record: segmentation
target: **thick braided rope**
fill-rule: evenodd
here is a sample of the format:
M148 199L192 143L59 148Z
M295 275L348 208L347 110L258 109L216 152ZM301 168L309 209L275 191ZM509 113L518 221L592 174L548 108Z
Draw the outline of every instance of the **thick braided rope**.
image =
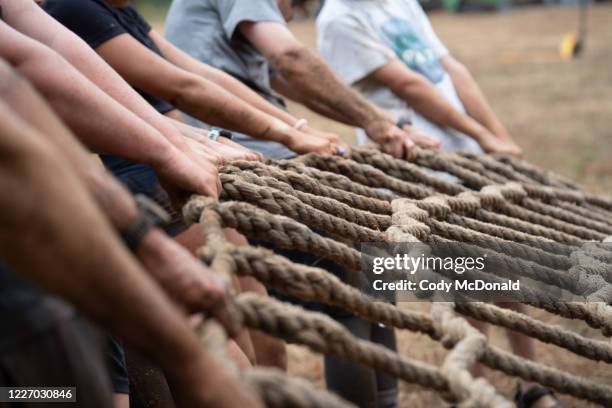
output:
M455 195L468 189L460 185L444 180L432 174L412 163L401 160L396 160L391 156L376 150L362 148L354 151L352 157L354 161L362 164L364 168L370 168L370 166L385 175L409 182L422 184L438 192L451 195ZM342 168L347 160L335 160L334 166L338 168ZM355 168L360 166L351 166Z
M440 193L454 195L466 190L460 185L442 180L432 175L428 174L411 163L396 159L389 155L373 149L358 149L352 158L362 163L371 164L385 173L398 179L409 181L418 181L435 189ZM550 202L558 200L581 204L587 203L607 212L612 211L612 199L585 193L570 187L525 183L521 184L528 196ZM417 155L435 161L437 170L442 170L461 178L476 189L495 184L489 178L463 168L455 163L456 153L444 153L444 160L439 159L440 155L422 149L417 151ZM334 168L340 169L345 166L340 158L333 158ZM321 159L310 159L314 156L307 156L315 166L325 166ZM414 172L413 168L419 170Z
M380 313L372 317L372 313L364 313L363 309L372 306L381 304L368 303L367 300L360 302L361 310L356 310L360 308L355 306L355 295L359 300L358 291L353 290L352 300L347 303L337 304L335 305L346 307L354 311L358 311L358 314L368 318L380 321L398 328L408 328L412 330L418 330L418 326L410 325L407 326L406 323L400 324L396 321L392 320L388 317L381 317ZM328 301L332 296L332 294L341 292L341 283L337 280L335 285L332 285L332 288L327 287L326 295L324 296L318 291L319 296L315 299L322 301ZM312 288L312 290L318 290L322 285L314 285L315 282L320 283L323 278L321 274L315 274L316 278L304 283L302 286L302 290L307 290L308 288ZM279 289L286 287L290 287L289 282L299 282L298 276L293 275L290 279L286 279L281 282L280 287L273 285ZM277 273L283 270L288 271L292 270L290 267L291 263L286 262L275 265L281 269ZM236 262L243 266L248 265L248 263L244 262L240 263L241 257L236 252L232 253L232 258L236 260ZM265 275L256 274L257 278L265 282L272 284L269 279L265 279ZM290 292L294 295L303 298L304 296L303 291L302 293ZM266 254L263 258L267 260L275 259L269 255L271 254ZM325 282L334 281L334 276L329 276ZM587 353L583 350L588 350L590 347L583 347L582 353ZM544 337L545 336L539 333L538 338ZM561 340L551 341L556 344ZM249 251L245 248L239 251ZM509 326L509 328L517 328L514 326ZM270 267L267 261L264 263ZM303 267L301 268L306 270L309 268ZM384 310L386 306L382 306ZM604 359L607 357L600 357ZM298 264L296 267L300 267ZM428 333L430 330L426 330ZM595 349L597 348L593 347L591 348Z
M327 197L355 208L368 211L379 214L390 214L391 211L389 202L391 196L383 193L384 199L374 198L324 184L309 175L301 174L291 170L284 170L278 167L266 165L260 162L240 161L224 166L220 170L221 173L243 175L246 173L252 173L262 177L264 182L269 183L270 179L280 182L286 183L296 190L318 196ZM347 178L346 183L348 184L352 183Z
M312 232L300 224L296 224L301 233L289 247L286 243L292 241L286 238L287 234L283 233L278 236L274 233L265 235L264 231L271 231L271 226L267 223L262 224L266 227L259 230L260 234L255 236L261 236L263 239L278 238L271 241L292 249L296 249L307 251L313 247L315 253L337 262L340 260L341 265L343 257L337 256L337 254L342 253L343 246L331 240L323 239L315 234L311 237ZM545 298L537 306L569 318L576 318L585 320L588 324L596 328L601 328L605 333L610 332L612 326L609 321L609 317L606 315L607 307L591 303L584 305L572 303L566 303L556 302L552 299ZM353 270L358 269L359 257L359 253L353 252L351 257L353 262L345 262L344 266L352 265ZM256 218L256 212L250 211L241 219L248 220ZM248 234L253 231L253 224L249 222L247 227L240 229ZM329 246L333 248L340 247L341 251L330 251ZM413 233L418 235L424 232L418 228ZM305 245L305 244L315 242L314 246ZM230 222L231 226L236 226L239 224ZM281 223L287 220L280 218ZM271 215L263 212L267 217ZM278 225L274 230L279 230ZM324 244L319 243L324 240Z
M307 175L315 179L325 185L365 196L388 201L395 197L391 192L382 190L379 188L373 188L368 185L361 184L353 181L349 178L340 174L322 170L307 166L294 160L269 160L268 163L273 166L277 167L281 169L293 171L297 173Z
M355 242L382 241L383 237L380 232L357 224L313 207L302 201L307 197L299 198L274 188L264 187L248 182L240 177L229 175L222 175L221 180L224 190L222 197L255 204L273 214L284 215L319 231L324 231L333 236L340 237ZM361 214L354 212L349 208L344 208L346 213L357 217ZM324 204L324 200L318 200L320 204ZM363 213L361 218L366 218Z
M307 165L331 172L344 175L358 183L372 187L389 189L403 196L415 198L424 198L433 194L435 191L423 184L417 184L418 180L403 180L386 174L381 170L367 164L361 164L353 160L349 160L338 157L324 157L316 155L307 155L299 158L301 161ZM422 170L415 166L414 168L420 177L432 184L438 186L441 190L445 185L450 193L457 193L465 190L459 186L450 183L440 182L440 179L426 173Z
M242 313L245 325L251 328L263 331L268 334L282 338L291 343L295 343L307 346L319 353L330 354L372 367L408 382L413 383L445 393L449 390L447 381L436 368L428 364L410 361L381 346L355 338L342 326L328 317L319 313L308 312L298 307L254 294L245 293L238 296L237 303Z
M493 386L483 378L476 379L471 376L470 369L482 356L487 345L486 337L472 326L464 319L457 317L454 313L451 305L443 303L433 303L432 308L432 319L439 333L444 333L440 341L451 350L445 358L440 370L448 380L449 386L454 395L462 402L461 406L480 406L487 407L492 406L510 408L515 405L498 394Z
M527 205L533 204L536 207L526 208L524 200L531 200L523 195L515 194L511 191L509 196L503 190L498 194L495 192L487 191L485 195L485 199L478 203L479 208L486 207L492 205L499 205L499 195L501 195L501 199L504 200L502 205L506 205L508 200L514 202L520 202L521 205L518 211L526 210L541 216L541 213L552 212L549 204L544 203L544 201L551 203L562 203L566 205L560 211L554 212L551 217L555 221L562 219L565 223L564 228L568 228L567 225L581 227L583 223L583 218L588 218L585 209L595 206L594 211L597 217L594 224L588 225L601 232L600 236L607 231L608 219L606 216L608 212L606 208L608 201L604 199L589 197L582 199L580 192L568 192L564 190L559 195L557 190L553 189L531 188L524 187L527 195L536 197L538 201L531 202L527 201ZM605 332L610 332L611 323L610 318L610 308L604 304L600 303L580 304L569 304L565 311L558 311L559 306L550 301L551 305L550 309L562 315L581 318L593 326L603 328ZM492 359L491 355L495 356L493 360L490 364L495 364L498 368L503 367L502 371L509 372L507 371L519 372L527 378L551 376L549 369L545 367L537 373L530 372L524 367L515 367L512 360L504 359L503 361L499 361L500 356L496 353L491 354L491 350L487 349L487 353L483 354L483 359ZM465 197L458 197L460 200L450 200L450 206L453 211L464 212L471 212L474 217L472 225L479 225L483 228L482 224L488 224L488 222L477 221L479 217L473 215L487 211L479 209L474 211L475 206L472 198L469 200L464 200ZM562 337L551 335L549 331L545 331L540 330L537 336L551 340L554 344L558 343L569 344L580 344L580 346L574 346L584 349L578 354L587 354L586 347L579 339L588 340L575 335L567 340L567 337ZM592 399L601 403L601 401L607 401L607 392L610 390L599 388L596 384L594 388L589 385L580 383L581 390L574 390L569 393L575 394L580 392L593 394ZM455 394L463 394L461 399L472 398L475 392L469 388L474 384L469 380L460 384L453 392ZM587 266L580 265L583 270L577 271L579 275L590 274L597 274L600 276L607 276L605 272L595 263L592 262ZM494 319L490 316L496 316L498 324L507 325L517 325L516 321L522 322L518 326L524 326L526 321L519 319L514 319L500 318L497 314L489 313L485 319ZM422 237L427 232L417 223L410 223L406 231L413 235ZM296 190L292 191L281 185L275 184L268 179L266 187L274 186L276 190L280 191L285 194L292 196L296 196ZM312 208L324 206L324 205L331 206L333 202L314 200L311 199L307 205ZM559 386L560 381L569 381L569 379L561 380L553 375L553 379L547 378L543 378L540 382L555 388L550 382L555 383ZM574 217L570 211L566 211L572 206L577 207L584 211ZM583 255L593 259L601 259L604 255L598 254L598 258L591 252L584 251ZM606 351L601 351L596 345L595 349L602 360L606 361ZM343 210L348 217L352 216L350 212L346 212L346 208L341 208L333 212L340 214ZM543 263L560 261L560 259L548 258ZM602 292L602 299L608 299L610 292ZM524 228L524 225L517 229L515 224L513 230L517 232ZM463 365L459 364L458 367L455 363L455 369L462 370ZM358 225L360 222L353 222L357 219L353 218L349 221ZM542 243L546 242L551 245L554 245L550 241L542 240ZM466 166L474 170L477 168L473 166ZM580 250L570 254L574 257L574 253L580 253ZM488 215L494 214L496 216L500 216L489 211ZM536 371L540 365L535 364ZM533 218L533 214L528 213L529 216ZM579 244L575 240L572 244ZM495 179L501 180L501 176ZM508 231L502 231L508 235ZM583 391L586 385L587 391ZM450 214L451 218L456 216ZM552 231L556 228L550 228ZM459 359L461 362L465 359ZM350 188L355 189L352 185ZM365 218L360 221L364 222ZM188 210L185 214L189 214ZM457 219L453 219L453 223ZM497 233L501 232L497 229ZM394 213L393 218L396 218ZM566 248L571 250L571 247ZM469 344L474 344L470 341ZM538 326L541 330L543 328Z
M379 231L389 227L391 220L390 215L375 214L355 208L333 199L299 191L287 184L270 177L261 177L249 172L244 172L239 175L220 174L220 178L224 189L224 197L236 200L256 203L260 200L274 200L276 205L271 207L276 210L282 205L277 202L282 200L290 204L296 200L312 208L340 218L345 221ZM291 212L283 214L291 217Z
M577 186L572 182L557 174L553 174L550 172L544 171L523 160L522 160L508 156L500 156L498 157L492 156L492 158L496 158L500 162L509 165L516 173L525 175L536 182L538 184L547 185L557 187L561 187L577 189Z
M522 173L515 171L513 167L499 160L494 159L491 155L475 154L467 152L457 152L457 156L467 159L461 162L463 163L461 164L477 162L488 171L495 173L509 181L515 181L523 183L539 183L538 181Z
M206 321L195 329L200 337L205 349L232 374L237 377L257 394L265 405L270 408L284 408L288 407L301 408L354 408L355 406L328 392L316 389L309 383L301 379L288 377L285 373L277 369L258 367L251 368L240 372L235 363L229 356L227 352L227 337L220 325L213 321Z
M236 229L250 238L275 244L282 248L310 253L330 260L352 271L359 271L361 267L360 262L360 255L358 251L340 242L321 236L302 224L287 217L272 214L248 203L234 202L217 203L206 197L197 196L190 200L184 209L185 218L196 223L204 209L208 208L214 211L219 215L224 227Z
M302 379L289 377L286 373L276 369L268 368L254 368L246 371L242 376L245 380L252 388L256 390L267 407L274 408L346 408L354 407L356 406L331 393L314 389L310 383Z
M342 326L324 315L305 311L298 307L254 294L243 294L238 296L237 303L246 326L283 339L289 342L304 345L319 353L330 354L372 367L408 382L413 383L442 392L449 398L476 398L480 400L480 406L497 406L485 404L492 395L485 393L459 391L459 396L452 392L475 386L465 376L455 382L454 389L450 388L450 381L436 368L428 364L407 360L385 348L366 341L356 339ZM492 368L529 380L536 381L559 391L608 406L612 402L612 387L597 384L579 377L517 357L493 347L488 347L478 352L480 361ZM445 336L443 332L439 338L444 340L443 344L448 348L454 348L462 339L457 336ZM454 368L449 369L452 375L462 371L466 357L458 357ZM468 351L476 349L472 345L468 344Z
M228 252L234 261L237 275L253 276L266 286L306 301L317 301L346 309L365 319L399 329L405 329L426 334L436 339L436 331L429 316L425 314L399 308L388 303L379 301L342 282L335 276L322 269L296 264L266 249L249 247L236 247L228 245ZM487 304L474 302L460 302L454 307L462 314L500 326L515 330L545 342L553 344L590 359L612 363L612 345L607 342L588 339L562 328L546 324L521 313ZM212 256L208 248L204 247L197 253L205 262L210 263Z

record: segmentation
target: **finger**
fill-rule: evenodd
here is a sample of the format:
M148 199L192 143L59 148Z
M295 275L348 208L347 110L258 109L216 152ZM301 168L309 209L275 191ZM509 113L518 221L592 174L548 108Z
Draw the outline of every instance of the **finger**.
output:
M234 302L231 301L224 304L220 304L211 310L211 314L226 330L228 337L233 338L237 336L241 332L242 326L240 313Z
M415 149L415 143L411 140L409 138L405 138L404 141L403 145L404 149L404 158L409 161L413 160L414 159Z

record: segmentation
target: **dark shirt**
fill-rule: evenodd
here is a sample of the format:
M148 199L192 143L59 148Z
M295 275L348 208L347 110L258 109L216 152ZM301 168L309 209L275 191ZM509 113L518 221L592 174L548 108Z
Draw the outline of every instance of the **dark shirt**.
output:
M57 20L80 37L94 49L115 37L124 34L128 34L149 49L161 56L160 50L149 36L151 27L137 11L131 6L121 8L109 6L104 0L48 0L43 4L46 11ZM156 110L163 114L174 109L172 105L140 90L136 89Z
M151 27L137 11L131 6L119 8L111 6L102 0L47 0L44 4L44 9L57 20L80 37L94 49L104 43L119 35L126 34L130 35L147 48L161 56L160 50L149 36ZM141 193L151 197L159 190L159 184L154 171L151 167L140 163L131 162L120 157L109 155L101 155L102 162L133 194ZM164 114L174 109L172 105L139 89L135 88L159 113Z
M9 268L0 260L0 354L5 352L11 347L34 334L51 328L59 319L63 319L73 315L73 310L60 301L49 296L22 278Z

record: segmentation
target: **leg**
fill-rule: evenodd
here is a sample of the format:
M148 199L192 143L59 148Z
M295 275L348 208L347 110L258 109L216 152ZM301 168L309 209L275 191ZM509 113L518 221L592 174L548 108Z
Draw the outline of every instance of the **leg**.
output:
M257 365L275 367L285 371L287 370L287 354L284 341L278 339L267 335L262 332L250 329L249 334L255 354ZM240 284L243 292L247 291L257 293L263 296L269 296L264 286L256 280L250 277L240 278Z
M511 330L507 330L507 336L513 353L526 359L535 360L535 340L521 333ZM533 408L542 408L553 407L559 402L552 396L546 395L538 399L530 406ZM513 302L500 302L498 306L526 314L526 308L524 304ZM527 391L535 387L539 387L539 384L532 382L525 382L522 387L523 391Z
M399 391L397 378L388 375L380 372L376 372L377 398L377 404L378 408L394 408L398 407L399 399ZM395 332L392 328L387 328L375 323L371 323L372 329L371 341L384 346L393 351L397 351L397 348Z
M275 367L286 371L287 367L287 356L285 344L282 340L276 339L261 332L252 330L248 332L251 341L255 356L256 365ZM264 296L268 296L267 290L262 284L252 277L242 277L238 278L241 292L253 292ZM237 245L250 245L245 237L233 229L224 229L227 240Z
M356 363L347 362L347 360L325 355L325 377L328 390L336 393L348 401L362 408L376 408L377 404L377 400L376 396L377 392L376 376L374 371ZM361 339L369 340L371 337L371 323L356 317L352 316L348 317L337 318L336 320L348 329L352 334Z

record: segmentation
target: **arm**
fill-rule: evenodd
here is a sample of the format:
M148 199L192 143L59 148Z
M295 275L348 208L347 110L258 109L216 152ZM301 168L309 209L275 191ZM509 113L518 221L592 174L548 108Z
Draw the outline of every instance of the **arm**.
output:
M491 136L487 130L473 119L455 109L437 89L426 78L410 69L398 59L395 59L370 74L370 78L388 88L405 101L418 112L431 121L439 126L452 128L466 134L479 142Z
M287 83L298 93L303 95L303 101L317 101L306 105L314 110L335 112L331 117L345 119L345 123L363 128L371 139L380 144L386 152L398 157L410 157L414 145L409 134L396 127L393 119L370 103L349 87L343 84L321 58L313 53L297 40L285 25L274 22L257 22L243 21L237 28L271 63Z
M326 117L350 126L353 126L350 119L344 116L340 112L336 112L328 108L323 104L319 103L318 100L306 98L292 87L285 79L278 75L276 75L271 78L271 85L274 90L281 95L296 102L306 106L315 112Z
M282 121L294 128L299 124L299 120L284 110L277 107L260 96L255 92L238 80L222 71L201 62L195 59L176 47L152 29L150 33L151 37L160 49L165 58L177 66L185 70L210 80L261 111ZM327 138L334 146L342 146L348 154L348 146L340 140L339 136L331 133L318 131L306 125L301 125L298 130L311 136Z
M173 64L142 45L128 34L123 34L110 39L96 48L97 52L133 86L159 98L170 102L179 109L207 123L250 135L257 138L278 142L299 153L314 151L322 153L332 153L329 142L317 139L305 140L304 135L284 122L261 111L239 99L216 84L200 76L184 70ZM129 61L123 56L131 55Z
M45 135L69 162L74 174L78 175L100 208L109 219L115 228L120 231L127 229L139 214L135 202L129 193L108 173L93 162L83 147L74 138L27 82L0 60L0 99L12 107L13 111L34 128ZM143 239L136 252L140 260L173 298L193 311L215 311L231 332L235 330L235 323L229 320L231 313L228 293L225 286L184 249L158 229L153 228Z
M181 135L168 122L164 116L159 113L136 92L80 38L46 13L34 1L14 0L0 0L4 21L18 31L46 45L62 56L86 77L115 100L152 126L172 143L182 150L189 150L182 140Z
M177 402L181 406L204 406L227 407L242 405L246 407L259 405L230 374L202 349L197 338L192 333L184 317L167 299L116 239L113 232L59 152L4 105L0 103L0 154L9 160L0 160L0 189L12 193L0 195L0 255L15 270L50 291L64 297L87 315L132 346L142 351L161 366L166 375ZM71 222L66 222L66 214L70 214ZM33 257L32 248L37 248Z
M217 84L236 96L260 110L283 121L292 127L299 121L292 115L268 102L241 82L233 77L220 70L199 61L179 49L154 30L152 30L149 34L166 59L184 70L200 76L209 80Z
M448 73L456 89L459 96L469 115L485 127L496 136L502 139L510 140L508 133L491 108L481 90L467 68L453 57L448 55L441 59L441 63Z
M202 160L197 164L157 131L107 95L84 77L56 53L43 45L19 33L0 21L0 35L8 40L0 43L0 55L7 59L23 75L33 82L49 101L55 110L88 147L97 152L112 154L151 165L163 179L183 190L196 191L208 195L217 195L216 168Z

